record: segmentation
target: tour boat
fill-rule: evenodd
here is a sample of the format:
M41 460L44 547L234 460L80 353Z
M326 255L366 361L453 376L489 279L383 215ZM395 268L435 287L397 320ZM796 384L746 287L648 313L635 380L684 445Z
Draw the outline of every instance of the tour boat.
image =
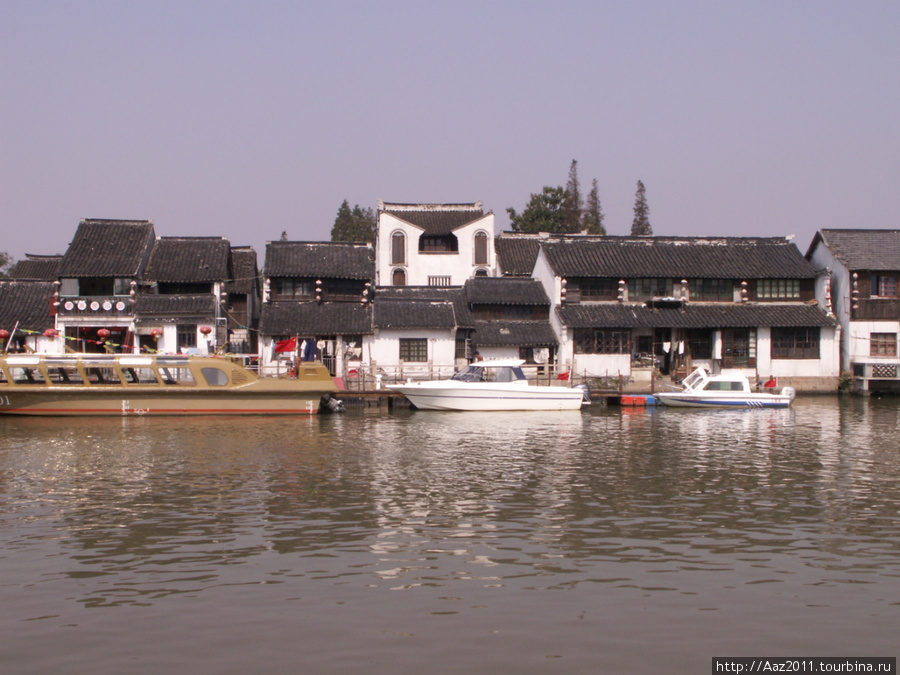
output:
M416 408L424 410L479 411L579 410L589 399L586 387L530 385L521 367L524 361L519 359L493 359L474 362L447 379L419 381L387 386L390 390L403 394Z
M682 381L682 391L660 392L654 395L661 403L669 406L707 408L784 408L790 406L795 397L795 390L791 387L783 387L780 393L766 391L753 391L747 378L741 373L710 375L706 369L698 368Z
M229 358L172 355L103 354L0 354L0 415L82 416L183 415L278 415L313 414L321 410L340 409L340 402L330 396L337 388L327 369L321 363L301 363L293 378L261 378Z

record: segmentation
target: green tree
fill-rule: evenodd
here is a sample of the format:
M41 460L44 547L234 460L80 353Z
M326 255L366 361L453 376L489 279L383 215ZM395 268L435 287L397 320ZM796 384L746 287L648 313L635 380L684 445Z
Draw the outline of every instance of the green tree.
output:
M529 202L520 216L513 207L507 208L512 228L515 232L531 233L546 232L557 234L562 231L562 215L561 208L565 195L565 191L561 186L553 187L545 186L540 194L532 194Z
M564 195L560 208L561 224L561 233L574 234L581 232L583 202L577 172L577 161L573 159L570 165L569 173Z
M599 195L598 182L595 178L592 182L592 188L586 200L585 210L582 213L582 230L589 234L602 235L607 234L604 224L603 225L605 216L602 210Z
M10 270L13 266L15 262L14 258L6 252L0 251L0 278L6 278Z
M652 236L653 234L651 225L649 219L649 207L647 203L645 187L641 180L638 180L634 208L634 219L632 225L631 232L632 236Z
M340 241L349 242L375 242L377 223L373 208L361 208L358 204L351 209L347 200L345 198L338 210L331 233L331 241L336 242Z

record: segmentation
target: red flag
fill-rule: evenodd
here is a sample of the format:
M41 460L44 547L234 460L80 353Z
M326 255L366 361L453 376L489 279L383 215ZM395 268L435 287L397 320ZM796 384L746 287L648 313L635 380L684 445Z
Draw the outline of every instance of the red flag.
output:
M570 372L566 372L558 374L557 379L562 381L566 381L569 380L570 376Z
M275 349L275 353L279 353L292 352L296 350L297 342L297 338L292 338L276 342Z

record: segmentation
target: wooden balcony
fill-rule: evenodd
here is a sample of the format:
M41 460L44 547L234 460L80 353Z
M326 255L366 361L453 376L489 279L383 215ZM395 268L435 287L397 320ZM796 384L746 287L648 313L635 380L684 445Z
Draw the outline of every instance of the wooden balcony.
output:
M852 319L857 320L873 320L900 321L900 299L894 298L869 298L867 299L860 299L858 309L853 310L852 315Z

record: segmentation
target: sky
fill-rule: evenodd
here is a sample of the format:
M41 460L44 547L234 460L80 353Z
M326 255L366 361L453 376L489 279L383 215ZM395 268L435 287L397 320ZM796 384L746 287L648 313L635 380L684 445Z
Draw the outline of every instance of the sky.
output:
M268 240L326 241L342 201L375 209L378 202L454 203L479 201L496 215L497 231L510 228L506 208L522 209L545 186L565 185L573 158L584 195L596 178L608 234L629 235L638 180L644 182L653 233L664 236L793 236L804 254L819 228L900 228L900 4L894 0L732 1L397 1L94 1L0 0L0 249L19 259L26 254L64 253L82 218L152 220L157 236L218 236L256 248L261 266Z

